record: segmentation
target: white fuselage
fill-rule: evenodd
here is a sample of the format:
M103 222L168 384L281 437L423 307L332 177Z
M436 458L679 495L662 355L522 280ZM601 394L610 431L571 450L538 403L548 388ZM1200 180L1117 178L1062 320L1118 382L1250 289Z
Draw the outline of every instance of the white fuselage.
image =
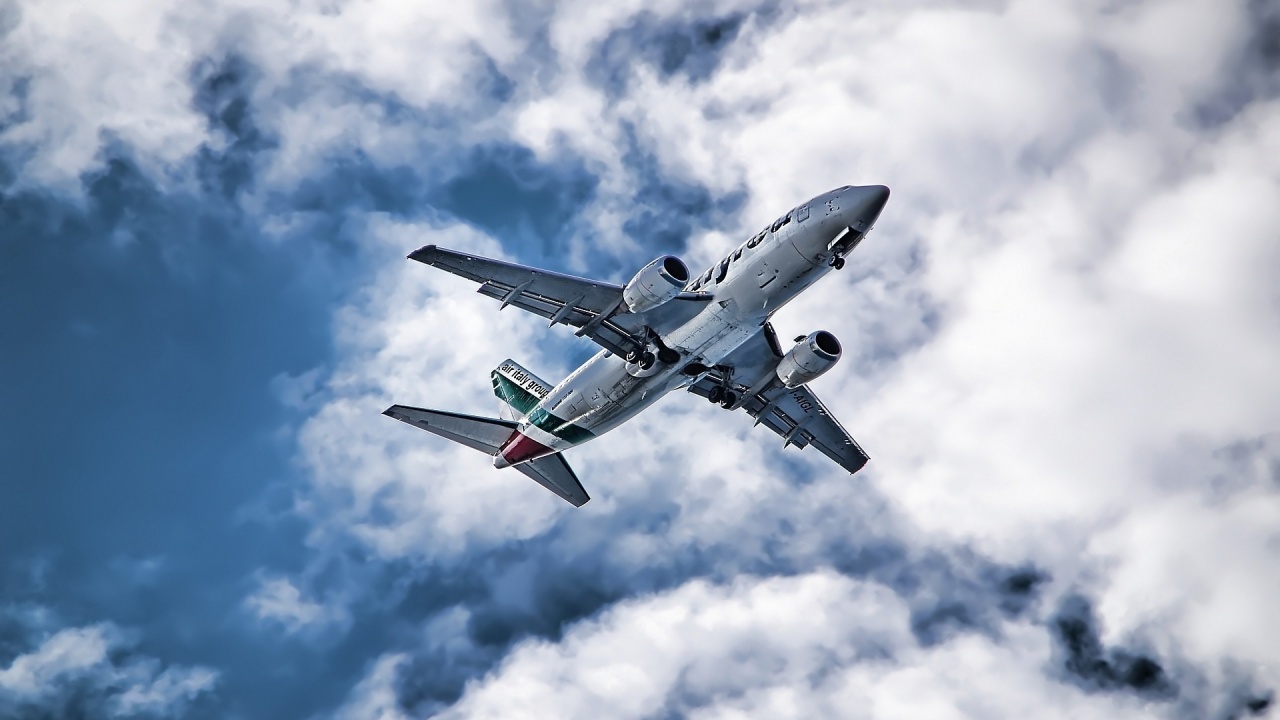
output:
M713 367L760 330L772 314L831 270L833 257L853 249L836 242L855 227L858 240L870 228L884 200L870 211L864 188L843 188L818 196L788 213L692 281L686 289L712 295L699 313L689 321L662 334L662 343L681 354L678 363L657 363L645 371L608 351L601 351L565 378L518 424L522 436L554 452L578 445L617 427L671 391L699 379L683 371L691 362ZM738 378L749 385L759 378Z

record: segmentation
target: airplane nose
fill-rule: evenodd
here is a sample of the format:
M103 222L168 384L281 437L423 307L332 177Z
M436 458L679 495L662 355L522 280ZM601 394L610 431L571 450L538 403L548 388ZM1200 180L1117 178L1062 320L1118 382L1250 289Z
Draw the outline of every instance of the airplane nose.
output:
M887 203L890 195L890 189L884 185L866 185L847 188L844 192L846 202L841 204L850 209L851 225L858 223L863 223L868 230L874 223Z

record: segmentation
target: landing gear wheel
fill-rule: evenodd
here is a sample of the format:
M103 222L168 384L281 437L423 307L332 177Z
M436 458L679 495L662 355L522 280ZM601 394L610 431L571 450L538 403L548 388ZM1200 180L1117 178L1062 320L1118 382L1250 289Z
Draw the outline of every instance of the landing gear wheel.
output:
M657 356L658 360L666 364L674 364L680 360L680 356L678 352L669 348L664 347L659 349Z
M837 256L832 258L829 264L834 269L838 270L842 269L845 265L845 258Z
M737 403L738 399L737 393L731 390L727 390L722 392L722 397L719 403L723 408L728 409L732 408Z
M711 389L708 396L708 400L713 403L719 404L723 402L726 390L722 387L718 385Z
M638 363L640 359L642 354L640 350L631 350L625 357L626 362L632 364Z
M656 358L652 352L645 351L641 356L638 362L638 365L641 370L648 370L654 365Z

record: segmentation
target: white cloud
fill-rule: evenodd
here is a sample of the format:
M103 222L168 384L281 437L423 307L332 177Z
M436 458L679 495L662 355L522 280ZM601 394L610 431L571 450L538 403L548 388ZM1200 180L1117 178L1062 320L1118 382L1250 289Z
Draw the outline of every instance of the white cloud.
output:
M293 633L315 630L327 630L336 625L344 628L350 621L349 613L339 604L319 602L306 597L293 580L284 577L264 578L260 579L258 590L245 600L245 606L260 620L276 623L288 632Z
M809 717L876 718L937 717L1015 718L1028 716L1073 718L1156 717L1155 708L1130 699L1091 695L1044 677L1050 649L1042 632L1026 626L1012 626L1001 641L970 635L927 649L917 647L909 630L907 609L893 593L878 585L859 583L828 572L764 579L745 576L724 587L696 580L665 594L624 601L593 620L576 625L558 642L535 640L518 645L492 674L473 685L444 718L550 717L565 718L638 718L668 714L694 718Z
M1270 512L1278 487L1268 479L1227 503L1202 492L1217 448L1279 428L1276 332L1280 175L1276 102L1259 101L1216 127L1197 125L1198 110L1235 84L1248 25L1245 5L1188 1L1124 6L1030 2L966 7L824 4L747 19L718 72L700 85L635 64L624 95L611 99L582 69L594 46L634 15L577 14L567 6L550 23L562 73L517 98L513 135L549 157L570 147L608 169L587 219L606 230L625 214L632 185L622 160L622 128L630 124L663 173L722 191L745 185L752 199L742 232L810 194L847 182L888 182L896 192L878 228L845 274L824 282L778 319L784 329L824 325L846 339L851 357L816 388L872 453L872 465L852 481L835 476L808 452L820 480L798 488L786 480L773 439L688 398L674 398L570 458L596 499L582 511L514 523L502 502L526 512L544 505L512 483L461 496L412 484L392 469L403 458L484 481L497 476L459 451L408 453L379 438L343 450L364 460L342 466L363 499L389 492L398 519L385 529L355 531L384 553L438 558L561 527L556 547L567 555L597 549L616 567L643 568L687 552L713 552L723 573L771 556L812 568L840 537L968 544L1008 563L1032 561L1055 575L1057 589L1078 583L1097 595L1112 640L1136 633L1165 638L1163 649L1211 665L1233 656L1274 687L1280 680L1264 609L1241 599L1269 597L1280 578ZM454 309L443 295L418 310L417 334L389 333L388 351L434 360L453 386L469 375L432 348L441 334L479 344L495 357L511 346L538 364L536 319L514 344L490 303ZM397 382L392 366L355 357L342 373L387 387ZM474 411L488 388L476 378L471 396L433 385L432 404ZM370 326L405 327L400 313L363 303L360 318ZM690 256L713 256L732 236L694 237ZM1028 682L1047 707L1064 690L1049 681ZM945 676L922 654L918 677L945 684ZM980 684L1005 667L994 661L963 680ZM1178 55L1187 27L1197 27L1194 52ZM661 530L630 518L661 513ZM779 549L774 537L781 526L797 529ZM563 648L540 644L535 651L555 657ZM1214 560L1228 551L1242 559L1225 565Z
M14 3L6 11L17 14L18 22L0 45L0 88L7 95L20 83L26 84L23 106L11 105L4 129L0 131L0 147L31 154L21 173L22 186L52 186L76 192L80 173L99 167L102 143L114 138L138 151L139 160L162 181L207 139L203 119L192 109L187 77L192 62L209 46L201 36L187 35L174 25L174 3L120 2L101 6L56 0Z
M1275 477L1263 474L1224 495L1210 491L1218 450L1280 429L1279 316L1280 103L1263 97L1209 125L1202 110L1236 96L1251 25L1248 3L1199 0L1115 3L1021 0L1000 4L806 2L761 14L742 4L560 4L513 18L494 4L442 9L389 3L229 5L214 9L130 3L92 11L65 3L26 4L0 55L5 77L29 77L28 115L0 132L0 144L33 150L23 182L64 186L97 163L104 134L122 138L157 176L167 176L212 136L189 104L188 75L195 59L235 47L262 73L252 95L256 118L282 145L260 158L268 186L288 189L354 147L381 167L412 163L430 177L444 177L477 142L522 142L549 161L574 153L602 178L582 221L603 252L628 257L634 249L618 228L629 217L641 179L628 158L628 132L665 178L701 184L719 195L745 187L750 202L739 223L692 238L688 257L708 260L796 201L846 182L887 182L895 193L877 229L844 273L819 285L777 319L784 332L825 326L844 339L850 357L815 387L874 457L868 469L850 481L811 452L779 451L775 439L690 397L671 398L630 425L569 456L596 500L576 513L520 476L492 471L485 458L379 416L392 401L476 412L493 407L486 372L510 355L555 381L564 368L562 341L548 341L539 322L474 295L466 282L396 259L335 320L342 361L313 400L323 403L300 435L301 460L313 479L297 498L319 555L354 541L380 558L451 563L514 540L545 539L561 557L602 556L620 574L680 569L689 557L712 557L720 573L741 572L764 559L804 570L829 564L832 545L896 538L913 558L929 547L967 546L1007 563L1031 562L1095 594L1113 639L1137 633L1208 666L1233 658L1280 686L1276 630L1257 601L1280 589ZM989 690L997 712L1036 712L1014 689L1052 703L1064 690L1008 658L1044 658L1043 638L1023 627L1018 648L962 637L931 651L902 649L871 686L864 664L840 688L895 688L913 702L925 687L983 686L1009 671L1025 681ZM699 82L637 62L621 69L627 87L600 88L587 66L610 33L635 25L639 14L684 20L737 11L746 15L717 72ZM499 243L458 225L355 218L368 226L366 251L391 258L428 241L500 257ZM291 580L275 579L248 602L256 612L302 628L324 614ZM829 689L756 694L750 702L837 702ZM512 101L500 106L476 88L489 80L489 62L513 82ZM537 652L564 663L563 647L524 645L493 684ZM394 97L411 111L390 114L378 97ZM662 600L695 602L704 597L686 588ZM373 671L384 680L399 661L390 656ZM793 459L818 478L797 484ZM870 592L831 580L835 594ZM737 712L728 695L715 712Z
M219 675L208 668L172 666L161 669L159 661L134 654L127 634L111 623L61 629L43 639L37 647L14 658L7 668L0 669L0 712L7 714L37 710L59 715L70 712L108 717L170 716L182 714L194 699L212 690Z
M407 720L410 716L403 711L398 698L396 680L401 669L409 658L404 654L387 654L377 659L364 678L353 690L350 698L333 714L334 720Z

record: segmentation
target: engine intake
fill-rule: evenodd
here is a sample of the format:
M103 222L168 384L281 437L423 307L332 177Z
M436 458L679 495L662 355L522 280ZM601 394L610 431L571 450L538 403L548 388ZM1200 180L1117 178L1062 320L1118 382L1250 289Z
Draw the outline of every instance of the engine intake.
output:
M776 371L777 376L787 388L795 388L810 382L823 374L836 364L842 353L841 345L834 335L826 331L817 331L798 339L794 347L787 352L779 362Z
M641 269L623 289L623 301L630 311L639 313L655 308L675 298L684 289L689 279L688 267L677 257L668 255L656 259Z

